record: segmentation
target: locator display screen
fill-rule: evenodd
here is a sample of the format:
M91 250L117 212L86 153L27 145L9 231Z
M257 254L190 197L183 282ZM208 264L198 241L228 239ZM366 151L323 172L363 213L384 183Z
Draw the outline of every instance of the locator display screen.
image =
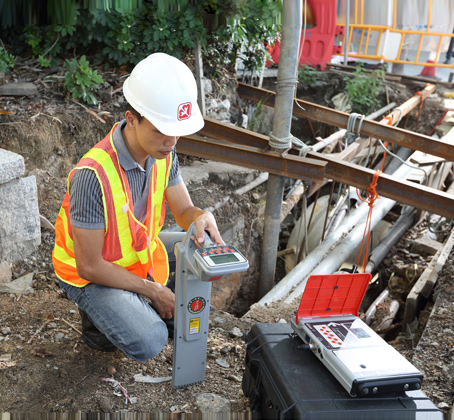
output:
M236 262L241 261L233 254L224 254L222 255L216 255L210 256L211 259L213 263L217 265L219 264L223 264Z

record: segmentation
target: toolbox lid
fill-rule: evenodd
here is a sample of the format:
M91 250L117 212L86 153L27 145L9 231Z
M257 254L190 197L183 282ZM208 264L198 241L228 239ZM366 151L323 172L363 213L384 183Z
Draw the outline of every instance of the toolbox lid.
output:
M349 314L358 316L359 308L371 278L371 273L341 273L343 274L313 275L308 278L306 285L296 316L296 323L298 324L300 318L309 317L329 317L334 315Z

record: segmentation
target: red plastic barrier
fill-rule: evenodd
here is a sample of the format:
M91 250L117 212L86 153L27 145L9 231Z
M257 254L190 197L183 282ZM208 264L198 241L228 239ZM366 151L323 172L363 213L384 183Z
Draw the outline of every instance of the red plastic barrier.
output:
M325 69L326 63L330 61L333 54L342 53L342 46L334 46L335 35L344 35L344 27L336 25L337 12L336 9L337 0L308 0L308 6L310 7L312 16L314 22L314 26L306 30L306 34L304 37L304 28L301 34L300 48L302 47L299 66L306 64L321 70ZM266 47L273 61L267 61L266 66L270 67L274 64L279 64L280 46L280 41L276 41L276 43L271 46Z

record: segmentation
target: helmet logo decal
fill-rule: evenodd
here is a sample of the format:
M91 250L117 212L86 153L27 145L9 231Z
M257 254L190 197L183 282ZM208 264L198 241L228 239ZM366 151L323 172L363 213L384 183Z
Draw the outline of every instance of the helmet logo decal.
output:
M177 118L179 121L188 119L191 115L191 110L192 106L191 102L186 102L188 103L183 103L178 106L177 117Z

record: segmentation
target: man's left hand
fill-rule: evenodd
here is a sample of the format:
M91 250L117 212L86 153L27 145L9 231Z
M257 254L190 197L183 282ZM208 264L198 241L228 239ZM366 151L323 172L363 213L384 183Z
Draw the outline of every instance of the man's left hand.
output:
M202 244L205 238L205 231L208 232L211 239L215 244L220 246L225 244L224 243L218 230L216 222L213 214L207 211L205 211L195 219L196 228L197 232L197 237L192 237L198 248L202 248Z

